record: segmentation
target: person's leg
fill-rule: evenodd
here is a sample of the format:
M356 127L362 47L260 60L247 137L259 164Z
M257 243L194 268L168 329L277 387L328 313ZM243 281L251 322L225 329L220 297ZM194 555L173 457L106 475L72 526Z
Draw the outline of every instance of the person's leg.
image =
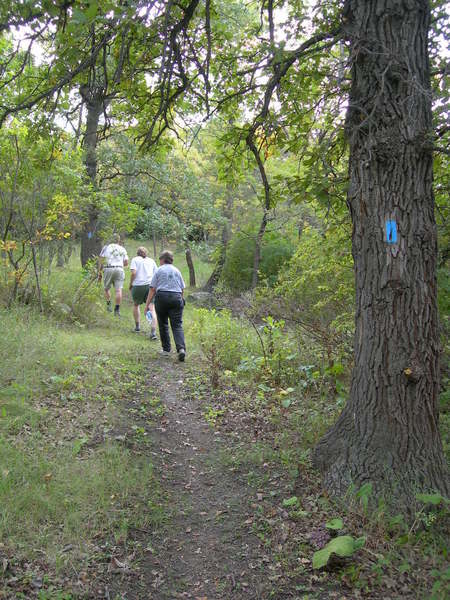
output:
M135 323L135 332L140 332L140 305L141 301L139 293L139 289L136 285L131 288L131 294L133 302L133 315Z
M115 290L115 303L116 301L114 312L115 316L120 316L120 306L122 299L122 291L124 280L124 270L119 268L120 269L114 269L113 278Z
M111 304L111 295L109 287L108 289L105 289L105 294L107 309L108 313L112 311Z
M110 312L112 311L111 306L111 292L110 294L111 281L110 274L108 269L106 269L105 268L103 277L104 289L105 297L106 299L107 311Z
M177 298L172 301L169 312L170 323L176 347L177 351L183 350L185 354L186 347L185 342L184 333L182 325L182 320L184 305L182 299Z
M170 352L171 348L171 344L169 331L168 316L167 304L164 297L156 295L155 308L157 316L160 336L162 347L165 352Z
M157 339L156 332L156 328L158 325L158 321L154 303L153 302L149 304L149 309L152 315L151 330L151 339Z
M133 307L133 313L135 324L135 331L140 331L140 308L139 304L134 304Z

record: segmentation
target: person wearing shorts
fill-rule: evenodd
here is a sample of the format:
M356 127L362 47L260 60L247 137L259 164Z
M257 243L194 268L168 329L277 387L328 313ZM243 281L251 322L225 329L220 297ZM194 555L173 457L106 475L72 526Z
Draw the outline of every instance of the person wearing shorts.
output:
M134 332L140 332L140 305L146 303L150 287L150 283L157 268L155 261L148 256L148 252L146 248L142 246L137 249L137 256L132 259L130 266L131 273L129 289L130 289L133 301L133 314L135 322L135 327ZM156 326L157 322L154 304L150 303L149 308L152 315L151 330L151 339L157 339L156 332Z
M115 305L114 312L115 316L120 316L120 306L122 299L122 292L125 276L124 271L124 267L128 265L128 256L125 248L120 245L120 236L114 233L112 243L105 245L100 253L99 264L99 279L101 279L103 272L103 282L106 300L107 310L111 313L111 297L110 288L114 285L115 293Z

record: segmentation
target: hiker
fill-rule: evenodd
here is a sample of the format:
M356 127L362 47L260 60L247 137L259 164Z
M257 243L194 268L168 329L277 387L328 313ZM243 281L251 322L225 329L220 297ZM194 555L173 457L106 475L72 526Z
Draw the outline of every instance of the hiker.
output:
M140 305L146 302L148 295L152 278L157 269L155 261L148 256L148 252L146 248L142 246L137 249L137 256L131 260L130 268L131 274L129 287L133 301L133 314L135 322L135 327L134 332L140 332ZM151 332L150 336L152 340L156 340L156 326L157 322L155 310L153 302L150 302L149 307L152 316L151 325Z
M103 281L107 307L107 311L111 313L111 298L110 287L114 284L115 292L115 302L114 315L120 317L120 306L122 299L122 290L125 278L124 267L128 265L128 256L125 248L120 245L120 236L114 233L112 237L112 242L104 246L100 254L99 261L99 272L98 277L101 281L103 271Z
M170 321L179 361L184 362L186 351L184 335L182 324L182 316L185 303L184 296L185 283L179 270L173 266L173 254L169 251L164 251L159 256L160 266L154 274L151 282L145 310L147 310L155 297L155 306L158 322L160 336L162 347L162 355L166 357L170 356L171 344L168 321Z

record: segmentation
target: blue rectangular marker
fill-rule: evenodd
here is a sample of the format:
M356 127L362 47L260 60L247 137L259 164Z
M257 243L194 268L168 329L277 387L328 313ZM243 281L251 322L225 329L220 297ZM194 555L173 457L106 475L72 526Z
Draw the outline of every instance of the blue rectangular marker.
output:
M397 243L397 226L396 221L386 221L386 242L390 244L394 244Z

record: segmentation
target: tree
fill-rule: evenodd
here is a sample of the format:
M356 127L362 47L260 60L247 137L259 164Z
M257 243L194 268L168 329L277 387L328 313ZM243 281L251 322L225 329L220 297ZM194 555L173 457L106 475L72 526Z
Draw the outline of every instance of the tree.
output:
M370 481L390 502L408 507L416 492L436 490L448 495L450 489L438 427L439 342L436 288L437 239L434 216L432 122L428 45L430 6L428 0L417 0L413 2L348 0L342 13L343 27L352 59L352 81L346 127L350 148L348 201L353 223L352 246L355 266L356 306L355 359L349 400L337 422L314 450L314 462L323 474L326 488L341 496L352 485L359 486Z
M28 299L33 291L32 273L34 277L34 289L42 311L43 305L41 280L44 272L48 273L56 250L64 240L71 238L78 229L77 225L81 208L79 196L83 191L80 154L73 150L62 132L57 136L36 136L32 129L16 120L0 131L0 247L7 261L3 264L5 277L5 289L10 289L10 303L20 294Z
M87 117L83 140L87 181L91 183L93 192L97 191L97 144L101 133L108 130L114 112L129 126L138 111L145 122L147 129L142 135L145 144L149 146L157 142L173 122L172 109L202 72L204 76L209 70L210 53L196 52L195 45L204 44L206 31L206 46L210 48L210 1L206 0L199 22L196 13L201 0L187 0L175 3L162 1L129 3L118 0L69 0L54 4L49 2L35 3L13 0L7 11L0 9L0 33L12 31L21 26L26 26L25 50L20 49L21 43L0 57L0 93L14 82L15 93L0 102L0 125L10 116L19 112L38 108L53 115L60 106L62 95L66 93L66 116L77 113L70 91L78 90L87 109ZM86 215L81 242L81 264L100 251L101 241L98 229L99 210L94 201L86 206ZM48 51L39 70L39 76L28 77L27 66L33 59L32 46L43 42ZM112 105L116 100L121 103L121 109L113 109ZM204 27L198 26L202 18L205 22Z

